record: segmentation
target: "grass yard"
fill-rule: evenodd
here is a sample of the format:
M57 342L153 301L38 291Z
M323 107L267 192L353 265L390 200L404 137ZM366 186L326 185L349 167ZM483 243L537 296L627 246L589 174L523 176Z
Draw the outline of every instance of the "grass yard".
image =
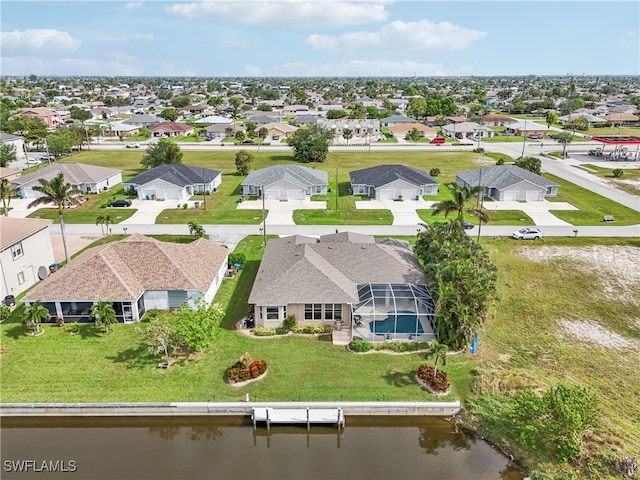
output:
M640 195L640 168L627 169L622 169L623 173L622 177L614 177L612 171L616 168L614 163L611 168L607 168L590 164L584 164L577 168L583 168L593 174L606 179L613 184L619 189L636 196Z
M574 225L604 225L602 219L604 215L614 215L616 225L633 225L638 223L638 212L624 206L605 197L584 189L574 184L553 175L546 173L542 176L559 184L559 192L557 197L547 198L550 202L569 202L580 210L574 211L561 211L549 210L557 217Z

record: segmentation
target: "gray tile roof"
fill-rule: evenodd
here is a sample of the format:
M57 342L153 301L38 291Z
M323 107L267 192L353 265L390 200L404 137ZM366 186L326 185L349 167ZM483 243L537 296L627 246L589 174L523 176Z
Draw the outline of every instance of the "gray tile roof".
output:
M187 165L179 164L172 164L170 165L161 165L144 172L124 182L125 184L143 185L157 179L161 179L169 183L183 187L187 185L202 184L204 178L204 183L209 183L222 173L220 171Z
M163 118L155 115L143 114L139 114L131 117L121 122L125 124L138 125L152 125L160 123L164 121Z
M398 179L417 185L437 184L437 181L425 172L414 168L403 165L379 165L377 166L350 172L350 180L352 185L368 185L376 187L380 187Z
M26 294L24 301L59 301L84 300L127 301L137 299L145 290L183 290L192 289L207 292L228 255L228 248L205 239L199 239L189 244L179 244L159 241L136 233L120 241L110 243L87 250L57 272L40 283Z
M268 242L254 285L249 298L249 303L261 305L283 305L291 303L356 303L358 299L357 284L366 283L405 283L424 284L424 274L408 243L399 240L389 241L385 239L378 241L369 236L344 232L313 239L298 236L275 239Z
M316 185L328 185L328 176L327 172L297 165L276 165L274 166L252 171L242 183L243 186L259 186L263 185L267 186L282 180L287 180L295 184L305 188Z
M541 176L529 171L513 165L501 165L466 171L457 173L457 177L470 186L477 186L481 184L488 188L495 188L501 190L509 187L523 180L526 180L541 187L557 186L557 184Z
M90 165L78 163L52 163L52 164L23 176L12 181L12 184L20 186L41 178L43 179L50 180L55 177L60 173L62 173L66 182L72 185L77 185L83 183L96 183L117 174L121 172L121 170L106 167Z
M414 119L403 115L392 115L392 116L381 118L380 121L381 124L394 123L415 123L418 121Z

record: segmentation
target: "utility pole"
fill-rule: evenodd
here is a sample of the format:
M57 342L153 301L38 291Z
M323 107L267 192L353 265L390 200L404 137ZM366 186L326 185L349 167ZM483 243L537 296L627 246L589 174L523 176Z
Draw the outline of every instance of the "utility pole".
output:
M263 242L263 247L266 247L266 222L265 203L265 199L264 184L263 182L261 186L262 206L262 222L263 228L262 226Z
M526 142L527 123L527 119L525 119L525 121L523 133L523 144L521 157L524 158Z
M482 209L483 207L484 191L484 185L483 185L481 180L482 174L482 168L480 168L479 173L479 185L481 186L481 190L479 194L480 196L480 207L478 208ZM480 241L481 227L482 223L482 219L480 218L479 218L477 242L479 243Z
M207 184L205 170L204 164L203 163L202 171L203 191L203 209L206 210L206 202Z
M338 167L336 167L336 210L339 211L339 188L338 171Z

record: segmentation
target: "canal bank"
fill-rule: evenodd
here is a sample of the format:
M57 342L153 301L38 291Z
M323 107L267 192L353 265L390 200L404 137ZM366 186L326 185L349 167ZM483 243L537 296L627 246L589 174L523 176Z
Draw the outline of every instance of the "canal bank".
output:
M449 417L458 413L460 409L460 401L446 402L255 402L247 401L245 402L167 402L127 403L7 403L0 405L0 417L46 417L105 416L124 417L139 416L143 417L164 416L170 417L175 416L250 416L255 408L292 409L317 409L340 408L345 416L426 416Z

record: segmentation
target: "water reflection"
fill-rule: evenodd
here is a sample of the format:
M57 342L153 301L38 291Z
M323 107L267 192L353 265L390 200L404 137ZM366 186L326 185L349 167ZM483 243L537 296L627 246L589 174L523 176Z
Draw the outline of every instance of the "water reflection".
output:
M33 471L20 473L3 468L2 479L56 478L139 480L186 479L190 480L301 479L317 480L336 479L398 480L429 479L520 480L521 476L508 465L508 460L486 444L442 419L407 417L348 417L344 431L329 427L278 427L253 429L247 418L191 417L187 418L138 418L2 419L2 462L28 459L76 461L78 467L75 473L49 472L45 475Z

